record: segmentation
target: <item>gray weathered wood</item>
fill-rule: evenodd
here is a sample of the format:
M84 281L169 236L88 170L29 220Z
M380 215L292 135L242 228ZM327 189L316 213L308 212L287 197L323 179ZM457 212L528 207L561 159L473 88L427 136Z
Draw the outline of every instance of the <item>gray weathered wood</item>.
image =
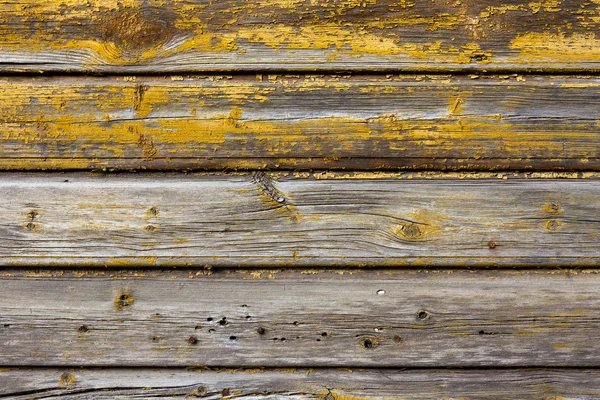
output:
M221 270L211 273L194 270L170 271L51 270L37 271L3 271L0 295L0 366L83 366L340 367L438 367L562 366L600 367L600 299L598 292L600 277L597 271L497 271L335 271Z
M270 0L256 1L234 0L208 1L204 0L130 1L91 0L84 3L74 0L53 0L45 1L7 0L0 3L0 67L6 71L164 72L214 70L316 70L492 70L505 69L598 70L599 60L597 31L600 12L596 1L584 0L506 0L502 1L482 0L445 1L409 0Z
M147 174L97 175L71 174L4 174L0 178L0 265L139 266L211 265L216 266L390 266L419 265L439 266L548 265L595 266L600 258L599 236L600 222L596 217L600 204L600 182L590 173L587 180L516 178L512 175L474 174L475 179L460 179L458 174L442 175L420 174L389 175L363 174L347 180L343 175L283 173L272 177L264 174L207 175L203 174ZM409 179L417 176L436 179Z
M526 398L547 399L590 399L600 397L600 372L593 370L520 369L512 370L336 370L329 369L253 370L190 371L171 369L10 369L0 371L0 396L16 400L52 398L77 400L86 399L131 399L147 398L173 399L196 398L212 399L233 398L246 400L263 399L273 400L294 399L336 400L353 399L445 399L450 398L473 399L483 398L488 399Z
M600 132L597 122L600 118L600 80L592 77L512 76L479 77L363 75L359 76L287 75L265 75L254 76L223 76L166 78L154 77L72 78L6 78L0 81L0 169L14 170L111 168L126 169L219 169L336 168L533 169L600 169Z

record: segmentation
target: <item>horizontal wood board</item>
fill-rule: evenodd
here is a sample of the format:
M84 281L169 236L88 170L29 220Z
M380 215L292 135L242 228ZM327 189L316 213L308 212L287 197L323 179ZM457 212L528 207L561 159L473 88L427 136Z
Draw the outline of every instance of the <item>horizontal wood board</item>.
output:
M514 75L494 76L362 75L358 76L257 74L250 76L98 77L0 78L0 170L129 169L233 169L324 168L375 169L408 168L481 170L515 169L594 170L600 169L600 108L600 80L593 77L530 76Z
M598 209L600 205L600 182L595 174L587 174L585 179L535 179L536 174L472 174L470 180L468 174L319 174L297 173L265 174L136 174L98 175L83 173L27 174L8 173L0 177L0 266L207 266L224 267L251 266L530 266L596 266L600 257Z
M51 0L43 2L24 0L10 0L0 3L0 70L16 72L60 71L133 73L222 70L467 70L599 70L599 40L596 35L600 13L597 0L494 1L486 0L443 1L411 0L263 0L259 1L151 0L94 0L83 2L72 0Z
M591 399L600 396L600 378L597 370L518 369L514 370L426 370L294 369L275 369L201 370L189 371L178 369L135 369L7 369L0 372L0 396L16 400L32 399L30 397L79 400L86 399L136 399L140 398L181 399L197 398L210 399L279 400L288 399L292 400L309 399L320 400L411 399L436 399L455 398L468 399L545 398Z
M0 365L4 366L255 367L363 367L386 368L419 367L600 367L599 335L600 305L597 290L600 279L596 271L579 272L557 270L530 272L408 271L326 271L322 270L288 271L273 270L235 271L175 271L39 270L35 271L9 270L2 271L0 298Z

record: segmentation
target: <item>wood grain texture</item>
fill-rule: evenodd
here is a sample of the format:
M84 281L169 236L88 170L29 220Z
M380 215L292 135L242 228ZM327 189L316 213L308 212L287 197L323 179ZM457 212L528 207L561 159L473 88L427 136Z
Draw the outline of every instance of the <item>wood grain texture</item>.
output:
M600 40L596 36L600 13L597 1L589 0L494 1L488 0L441 1L415 0L264 0L260 1L226 0L215 2L199 0L123 0L92 0L84 3L74 0L51 0L43 2L9 0L0 3L0 67L6 71L160 72L219 70L307 70L328 69L357 70L490 70L501 69L598 70L600 58L598 50Z
M61 265L66 266L141 266L209 265L223 267L248 266L397 266L410 265L451 266L596 266L600 256L599 237L600 223L595 216L600 205L600 182L593 173L589 179L572 180L516 178L512 175L475 174L479 179L448 179L461 174L381 174L345 175L301 173L212 175L208 174L128 174L116 175L11 173L1 175L0 187L0 265L27 266Z
M0 372L0 396L16 400L43 398L80 400L85 399L176 399L195 398L212 399L231 398L247 400L263 399L267 400L300 399L328 400L405 399L446 399L450 398L477 399L535 398L540 399L588 399L600 396L600 377L597 370L567 370L545 369L510 370L362 370L302 369L276 370L263 369L214 371L208 370L190 371L175 369L9 369Z
M370 367L385 368L420 367L600 367L600 300L597 293L600 280L597 271L496 272L442 271L333 271L313 270L292 272L275 270L233 271L131 271L126 272L61 270L15 271L2 272L0 299L0 366L35 366L286 367Z
M102 78L5 78L0 80L0 169L11 170L62 169L216 169L339 168L520 169L596 170L600 168L600 108L600 79L510 75L493 77L405 76L256 75L245 76Z

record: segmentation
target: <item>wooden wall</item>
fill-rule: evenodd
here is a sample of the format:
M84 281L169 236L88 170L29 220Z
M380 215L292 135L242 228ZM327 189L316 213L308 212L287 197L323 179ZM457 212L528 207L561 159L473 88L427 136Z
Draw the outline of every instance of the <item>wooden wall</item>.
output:
M596 0L220 0L7 0L0 3L0 399L318 399L323 400L489 398L600 399L600 35L600 2Z

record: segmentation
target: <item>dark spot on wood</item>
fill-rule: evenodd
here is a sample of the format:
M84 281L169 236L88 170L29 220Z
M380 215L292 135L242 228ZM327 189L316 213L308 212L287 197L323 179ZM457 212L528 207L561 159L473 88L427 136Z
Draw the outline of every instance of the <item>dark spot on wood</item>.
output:
M257 333L260 335L264 335L266 333L266 329L262 327L260 327L257 329Z
M424 310L420 310L417 314L417 319L421 320L425 320L430 318L430 314L426 311Z
M246 319L250 319L253 317L249 315L248 316L247 314Z
M40 214L37 211L33 210L27 213L28 218L32 221L36 219L36 217Z
M149 232L154 232L157 228L155 226L151 225L147 225L144 229Z
M89 330L88 326L86 325L82 325L78 328L78 332L83 333L88 332Z
M489 57L484 54L474 54L470 56L471 63L472 62L480 63L486 61L488 58Z
M153 207L150 207L148 210L148 214L152 215L153 216L157 216L159 212L158 212L157 208Z
M322 332L321 335L322 337L326 337L329 336L327 332Z
M10 327L10 324L4 324L3 327L6 328Z
M76 378L74 374L66 372L62 374L61 374L59 378L59 383L62 385L71 385L75 383L76 382Z
M300 324L300 322L299 321L295 321L294 320L293 325L297 325L296 326Z
M207 331L210 333L214 333L215 331L215 329L212 329L212 328Z
M229 337L229 339L233 341L237 340L237 337L232 335L232 336Z
M221 393L223 397L224 396L229 396L230 394L230 390L226 388L224 389L223 389Z
M111 42L123 52L124 58L131 58L135 59L139 57L142 51L160 47L172 39L176 33L175 22L178 14L158 7L143 6L138 8L131 7L123 8L109 14L102 19L102 30L101 28L102 39L106 42Z
M197 330L201 329L201 326L197 325L197 327L196 325L194 329Z
M123 307L127 307L133 304L134 303L134 299L130 294L126 293L125 293L118 296L117 297L114 302L117 309L122 309Z
M31 223L26 224L26 226L25 226L27 230L31 231L35 229L36 227L36 225L35 224L30 222Z
M488 246L491 250L492 249L496 248L496 245L494 241L490 241L488 244Z
M219 320L218 324L222 326L225 326L229 324L229 323L226 318L227 317L224 317L220 320Z
M188 344L192 345L196 345L198 342L198 341L197 337L193 336L190 336L187 340Z
M161 338L157 336L154 336L151 338L153 342L159 342Z
M365 339L363 342L363 346L368 349L372 349L374 346L374 345L373 341L369 339Z
M549 205L548 209L554 212L557 213L560 211L560 206L555 202L550 202Z
M399 343L403 340L402 339L400 336L396 335L393 339L395 343Z

